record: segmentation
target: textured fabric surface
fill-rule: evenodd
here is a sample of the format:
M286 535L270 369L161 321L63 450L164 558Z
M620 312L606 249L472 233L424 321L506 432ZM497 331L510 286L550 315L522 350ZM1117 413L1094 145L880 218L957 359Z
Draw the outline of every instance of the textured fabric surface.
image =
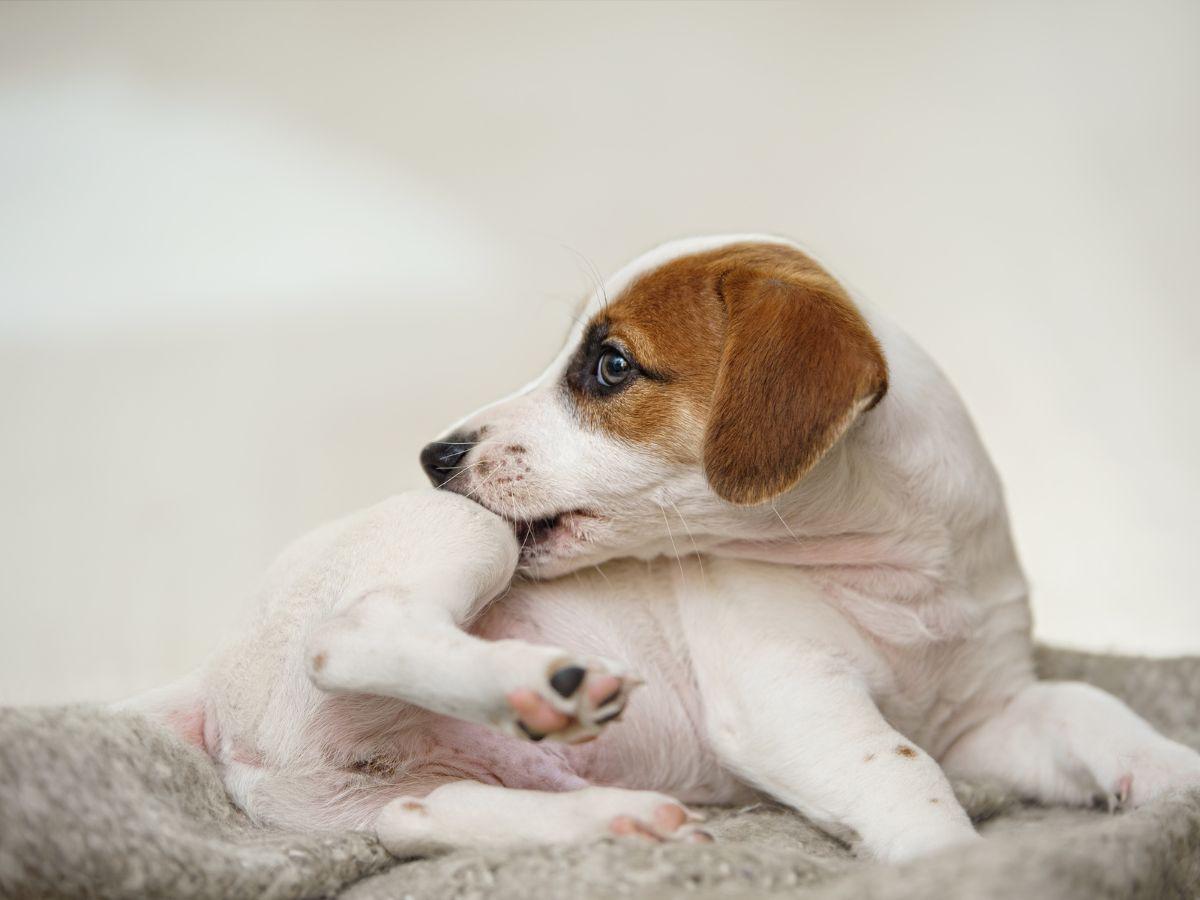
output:
M1101 810L1048 809L1021 803L988 785L959 785L960 796L988 841L898 867L868 864L788 810L767 803L741 810L712 810L710 828L719 841L711 845L655 845L612 840L579 847L530 848L508 853L459 852L433 859L397 862L363 834L307 835L252 827L229 803L206 758L148 721L91 707L0 710L0 896L193 897L318 897L339 895L350 900L437 897L727 897L898 898L943 897L1151 898L1200 896L1200 794L1172 796L1135 811L1113 815ZM1144 660L1044 650L1038 654L1042 677L1087 680L1122 697L1168 735L1200 748L1200 659Z

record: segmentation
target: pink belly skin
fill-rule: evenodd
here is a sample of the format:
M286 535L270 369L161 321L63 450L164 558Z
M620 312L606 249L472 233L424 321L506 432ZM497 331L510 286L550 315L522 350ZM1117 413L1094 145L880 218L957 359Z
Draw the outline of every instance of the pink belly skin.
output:
M746 803L758 796L720 766L707 741L698 693L682 647L672 648L666 634L680 634L671 606L651 607L614 598L611 603L599 603L590 592L532 590L512 593L488 612L471 630L490 639L514 638L561 647L584 655L595 654L624 664L646 682L635 690L621 718L610 724L594 742L571 746L547 742L531 743L500 736L483 728L440 719L433 729L439 742L452 740L456 752L485 761L501 785L544 790L574 789L592 784L661 791L689 803Z

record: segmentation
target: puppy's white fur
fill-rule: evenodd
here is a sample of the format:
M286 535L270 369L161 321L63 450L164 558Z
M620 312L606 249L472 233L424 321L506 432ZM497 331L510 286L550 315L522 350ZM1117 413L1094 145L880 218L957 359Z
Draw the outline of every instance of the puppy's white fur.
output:
M734 506L716 497L699 469L580 425L560 384L583 324L539 380L460 422L452 431L485 429L454 485L480 504L441 491L406 495L323 529L286 552L267 578L258 621L186 686L140 700L209 750L236 801L253 816L297 826L374 827L396 853L588 838L616 829L659 838L693 836L694 827L663 811L675 796L686 802L735 802L763 792L833 827L853 829L871 855L893 861L978 839L942 771L1002 781L1044 802L1084 804L1106 795L1136 805L1173 788L1200 784L1200 755L1162 737L1114 698L1084 685L1041 683L1034 679L1026 586L1011 541L1000 483L959 399L936 367L898 328L858 301L889 362L890 389L792 490L756 508ZM572 723L552 736L593 738L623 708L623 722L592 743L574 746L523 743L512 692L527 690ZM742 235L670 243L632 262L595 293L584 320L638 276L676 258L729 244L780 239ZM509 526L482 506L514 521L571 511L551 538L521 552L522 566L541 580L510 580L519 555ZM570 666L587 673L581 688L563 698L551 679ZM618 695L591 698L587 685L618 681ZM631 704L634 671L646 681Z

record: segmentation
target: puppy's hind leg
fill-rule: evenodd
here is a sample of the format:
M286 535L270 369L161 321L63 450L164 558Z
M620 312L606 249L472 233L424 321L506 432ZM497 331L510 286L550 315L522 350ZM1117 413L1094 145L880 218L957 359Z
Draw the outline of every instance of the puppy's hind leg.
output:
M517 560L516 542L507 523L464 498L441 492L422 492L388 501L374 527L394 536L387 542L360 541L354 575L331 615L308 636L305 658L310 679L322 690L387 695L445 715L490 726L511 735L538 740L544 737L573 741L590 738L621 711L634 682L614 663L592 658L579 658L564 650L513 640L488 642L461 630L510 582Z
M634 682L616 664L575 656L565 650L513 640L489 642L463 632L446 610L423 597L414 597L396 591L373 593L355 600L312 633L307 649L308 676L325 691L365 693L394 697L435 712L492 727L510 735L536 740L547 736L572 743L599 733L605 722L619 713Z
M654 842L673 841L708 842L711 838L697 828L698 817L669 796L653 792L594 786L567 792L517 790L468 781L459 781L440 786L423 798L400 797L383 808L376 821L376 832L386 848L398 856L428 855L460 848L503 849L535 845L579 843L608 836L629 836Z
M997 780L1029 798L1048 803L1087 805L1098 799L1121 805L1137 806L1173 789L1200 787L1200 753L1164 737L1118 699L1091 685L1073 682L1033 682L1017 693L1000 712L958 740L942 758L946 771L957 777Z

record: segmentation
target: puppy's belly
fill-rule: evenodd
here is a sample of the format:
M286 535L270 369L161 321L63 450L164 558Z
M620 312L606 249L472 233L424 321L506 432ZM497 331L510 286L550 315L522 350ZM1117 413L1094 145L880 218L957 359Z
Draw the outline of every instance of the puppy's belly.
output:
M670 575L655 576L642 562L623 562L606 565L602 573L594 571L543 583L517 583L503 600L494 605L473 630L490 639L516 638L617 661L645 681L632 695L624 714L591 743L572 746L535 745L563 760L573 773L593 784L661 791L686 802L736 803L752 801L757 795L720 766L708 744L699 695L691 676Z

